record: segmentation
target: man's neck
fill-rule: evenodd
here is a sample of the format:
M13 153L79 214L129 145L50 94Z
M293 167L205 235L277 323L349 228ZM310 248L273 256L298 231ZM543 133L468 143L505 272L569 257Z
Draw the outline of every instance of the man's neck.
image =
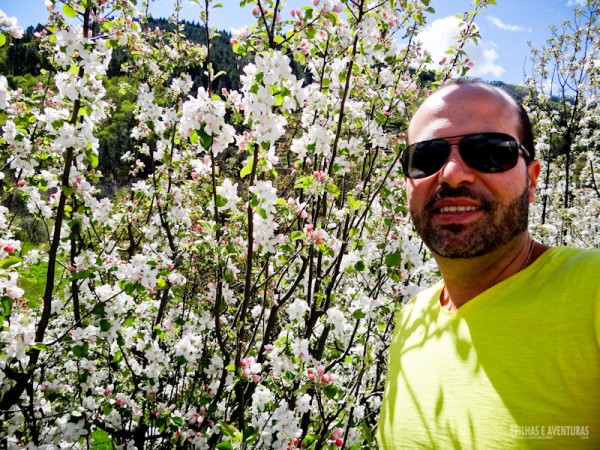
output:
M527 232L504 245L485 255L479 257L452 259L434 255L443 277L445 284L440 300L441 305L451 311L456 310L481 293L522 270L540 256L548 247L533 241Z

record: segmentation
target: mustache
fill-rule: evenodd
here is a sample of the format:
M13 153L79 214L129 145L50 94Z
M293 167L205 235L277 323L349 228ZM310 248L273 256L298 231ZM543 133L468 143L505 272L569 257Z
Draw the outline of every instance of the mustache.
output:
M425 210L431 210L436 202L446 198L469 198L477 201L481 204L483 209L492 209L494 204L494 200L492 200L480 193L466 186L460 186L456 188L453 188L447 185L441 185L439 189L425 202Z

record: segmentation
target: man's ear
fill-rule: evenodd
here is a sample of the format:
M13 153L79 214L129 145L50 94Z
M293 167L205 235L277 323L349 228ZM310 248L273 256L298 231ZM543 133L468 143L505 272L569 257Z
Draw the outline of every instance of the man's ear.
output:
M532 203L535 201L535 193L537 185L537 181L540 175L541 171L541 163L537 160L533 160L528 164L527 168L529 184L528 191L529 189L529 202Z

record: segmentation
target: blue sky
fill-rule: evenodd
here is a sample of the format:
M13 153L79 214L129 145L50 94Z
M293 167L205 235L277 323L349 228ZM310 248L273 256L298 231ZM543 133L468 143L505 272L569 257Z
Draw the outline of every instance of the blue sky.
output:
M482 37L479 46L468 49L476 65L471 72L470 76L477 76L489 81L498 80L518 85L523 78L523 71L530 72L530 48L527 41L532 41L535 47L541 47L549 35L548 27L553 24L558 25L565 19L571 19L574 5L584 0L497 0L497 5L490 6L485 14L478 17L477 21ZM431 0L431 4L436 10L436 14L428 19L429 24L422 37L424 44L434 54L434 60L440 60L451 42L452 37L457 34L455 14L464 11L470 10L470 0ZM25 27L46 21L47 13L43 0L0 0L0 8L9 16L16 16L20 26ZM211 23L219 29L239 28L254 21L249 8L241 8L238 0L220 0L226 6L211 11ZM167 17L173 10L173 0L155 0L152 11L155 17ZM200 7L188 1L183 0L184 8L181 16L188 20L198 20ZM287 6L296 8L309 3L312 0L287 0Z

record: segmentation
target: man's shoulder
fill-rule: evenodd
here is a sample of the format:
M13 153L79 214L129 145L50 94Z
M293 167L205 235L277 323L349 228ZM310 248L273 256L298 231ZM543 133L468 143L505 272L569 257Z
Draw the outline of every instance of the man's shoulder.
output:
M562 269L577 269L592 268L600 269L600 249L586 249L571 247L553 247L546 251L540 259L547 262L552 267L556 266Z
M566 296L565 298L572 299L574 295L579 298L578 305L584 305L586 299L592 302L600 302L600 285L599 281L600 269L600 249L584 249L569 247L556 247L548 250L536 261L537 265L527 274L523 280L533 292L544 292L555 297Z

